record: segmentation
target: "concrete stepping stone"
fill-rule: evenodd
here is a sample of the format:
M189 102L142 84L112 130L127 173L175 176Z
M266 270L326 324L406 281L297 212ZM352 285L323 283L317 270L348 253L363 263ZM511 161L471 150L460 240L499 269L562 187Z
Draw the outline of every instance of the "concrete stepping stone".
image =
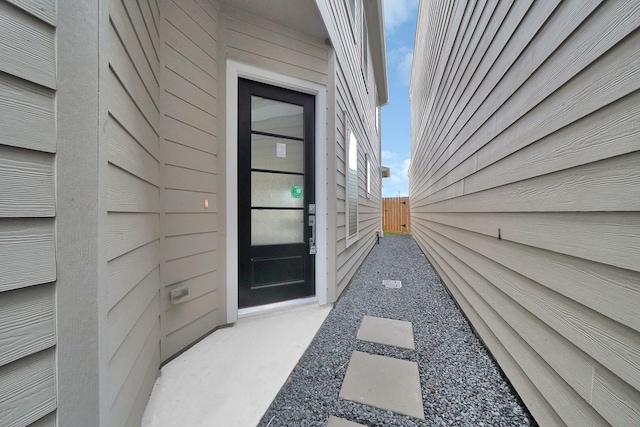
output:
M330 416L328 421L326 425L326 427L368 427L361 424L360 424L347 420L333 416Z
M363 317L356 339L360 340L398 347L415 350L415 345L414 340L412 323L410 322L384 318L368 316Z
M424 420L423 405L418 365L414 362L383 356L354 351L351 357L339 395L339 397L345 399L386 410L395 412Z

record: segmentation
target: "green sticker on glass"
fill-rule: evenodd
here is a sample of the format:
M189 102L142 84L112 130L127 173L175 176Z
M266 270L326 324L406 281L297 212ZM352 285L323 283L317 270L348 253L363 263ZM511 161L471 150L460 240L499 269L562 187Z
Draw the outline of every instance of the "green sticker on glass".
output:
M298 199L302 197L303 195L303 187L300 185L293 185L291 188L291 193L292 197Z

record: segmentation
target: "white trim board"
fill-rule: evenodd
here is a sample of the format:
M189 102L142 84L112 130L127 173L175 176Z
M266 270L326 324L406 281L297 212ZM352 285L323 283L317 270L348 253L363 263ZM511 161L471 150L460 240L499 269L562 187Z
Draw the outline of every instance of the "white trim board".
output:
M226 240L226 249L227 323L235 323L238 318L238 245L237 241L238 225L237 193L238 195L237 163L238 159L237 140L238 78L244 78L314 95L316 115L316 142L315 146L316 156L316 195L317 247L315 280L316 286L316 299L321 306L327 303L327 232L326 143L326 107L326 86L264 69L232 60L227 60L226 75L226 162L226 215L227 219Z

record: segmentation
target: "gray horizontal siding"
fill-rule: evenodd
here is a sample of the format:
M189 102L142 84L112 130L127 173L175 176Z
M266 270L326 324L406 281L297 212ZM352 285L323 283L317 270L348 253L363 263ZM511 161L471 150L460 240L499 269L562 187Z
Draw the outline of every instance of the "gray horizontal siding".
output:
M52 89L56 88L55 59L55 27L30 14L29 12L3 1L0 5L0 38L3 42L0 47L0 70L7 73Z
M227 8L226 47L229 58L284 74L327 85L327 50L314 39L302 34L294 34L290 29L231 8Z
M55 360L54 349L50 348L23 358L4 366L0 367L0 394L3 398L0 407L0 423L5 426L26 426L49 414L56 408L55 371Z
M55 108L56 66L55 59L56 15L54 2L45 2L39 7L28 1L14 0L10 2L0 2L0 267L0 397L0 426L25 426L38 421L51 424L56 422L55 349L56 342L55 301L56 260L55 249L55 168L56 138Z
M107 87L106 100L109 116L105 128L108 157L106 170L107 246L107 298L106 345L108 380L107 393L102 397L107 403L109 425L119 426L139 424L145 407L139 404L147 400L160 364L160 178L159 49L158 10L155 1L133 1L109 0L108 46L109 70L103 78Z
M640 131L638 126L640 91L640 6L634 1L606 2L502 2L441 4L423 1L421 5L412 76L412 161L410 183L412 233L540 425L635 425L640 423L640 281Z
M56 412L52 412L35 422L29 425L31 426L28 427L56 427L57 425L56 416Z
M331 15L329 24L335 32L336 60L334 70L335 94L334 129L336 145L335 150L335 189L329 193L336 199L335 240L336 297L343 291L375 243L376 232L380 230L381 207L380 138L375 123L376 108L377 104L375 82L371 60L367 70L363 70L361 61L363 48L361 31L363 26L362 3L356 9L356 16L350 15L348 2L340 1L328 1L326 5ZM347 247L346 170L347 155L346 150L345 133L347 122L358 139L358 179L358 240ZM371 166L371 194L366 193L365 154L369 158Z
M0 303L0 367L29 355L51 347L55 344L55 327L54 284L40 285L3 293Z
M48 153L42 153L10 147L2 146L0 150L0 218L31 217L51 217L55 215L54 190L54 156Z
M54 281L56 277L54 223L53 218L33 219L12 218L0 220L0 257L3 267L3 272L0 278L0 291L6 291Z
M217 217L218 207L218 84L218 5L214 2L189 0L162 3L163 26L162 51L164 57L162 91L164 145L162 171L162 254L163 270L161 302L163 313L162 340L162 360L167 360L211 331L220 324L219 314L220 310L219 294ZM170 304L169 291L180 287L189 287L190 295L182 299L179 304Z
M0 138L3 145L11 146L52 153L56 151L56 143L54 99L55 91L21 79L5 73L0 73Z
M55 26L57 21L57 15L56 0L6 0L10 3L22 9L32 15L53 26Z

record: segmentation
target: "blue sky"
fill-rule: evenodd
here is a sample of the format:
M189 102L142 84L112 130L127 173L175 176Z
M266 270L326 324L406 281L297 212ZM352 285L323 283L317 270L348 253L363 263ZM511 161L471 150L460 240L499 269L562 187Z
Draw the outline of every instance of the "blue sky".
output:
M388 197L400 195L404 196L408 195L408 170L410 162L410 115L409 88L418 6L419 0L384 0L384 6L389 94L389 105L382 107L382 164L391 168L391 177L383 179L383 197Z

